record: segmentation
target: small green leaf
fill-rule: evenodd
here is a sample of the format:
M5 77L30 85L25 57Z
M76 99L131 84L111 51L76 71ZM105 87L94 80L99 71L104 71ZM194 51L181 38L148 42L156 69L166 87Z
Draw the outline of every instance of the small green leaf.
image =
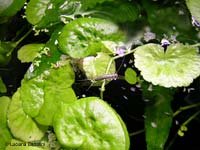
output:
M6 93L7 91L7 89L1 77L0 78L0 93Z
M135 60L135 65L141 72L141 74L146 81L151 82L155 85L158 85L166 87L176 87L189 86L193 81L193 79L197 78L200 74L200 60L199 62L200 56L197 49L197 48L188 45L184 45L179 43L175 44L171 44L167 49L165 53L164 48L157 44L148 44L141 46L137 47L135 53L134 52Z
M125 72L125 80L130 84L135 84L137 81L137 75L135 71L131 68L127 68Z
M26 0L0 0L0 17L3 16L3 17L8 16L8 17L13 16L22 8Z
M110 62L112 58L111 56L110 56L106 53L97 53L97 56L95 57L93 56L85 57L82 61L80 65L85 73L87 78L91 80L95 80L98 77L102 76L106 74L106 72L108 65ZM115 63L113 62L110 67L109 70L109 72L107 74L111 75L115 73Z
M20 89L18 89L16 93L13 95L12 100L9 106L9 108L7 114L8 121L8 125L12 134L14 137L27 142L32 141L36 141L41 139L44 135L45 134L45 130L39 127L31 117L29 116L23 111L22 102L20 98Z
M7 110L11 100L10 99L9 97L3 96L4 97L0 97L0 148L1 150L5 149L6 144L9 143L12 138L12 136L7 125Z
M101 42L102 41L113 41L117 42L124 41L124 35L119 31L119 27L115 24L112 22L103 19L91 18L80 18L78 19L73 21L65 25L59 38L59 44L61 52L70 56L74 58L81 58L92 55L96 55L97 52L103 51L105 47L104 46Z
M200 1L198 0L186 0L186 4L188 8L191 13L191 14L200 24Z
M55 132L59 142L66 148L70 148L79 150L83 149L100 150L129 150L129 138L128 133L126 127L122 125L122 121L115 111L106 103L102 100L96 97L90 97L88 98L83 98L71 104L63 104L60 110L56 114L53 125Z
M170 93L169 94L169 89L167 89L160 87L156 87L156 89L152 89L157 91L154 91L154 94L153 99L149 99L154 102L152 103L154 104L147 104L146 108L145 109L145 130L147 146L147 150L163 150L164 148L165 142L167 141L170 129L172 124L173 114L171 107L171 103L172 97ZM148 98L150 97L146 97L144 98Z
M40 51L44 48L45 44L29 44L25 45L19 49L18 54L18 59L21 60L22 63L27 62L32 62L36 57L38 53L39 55L39 51Z

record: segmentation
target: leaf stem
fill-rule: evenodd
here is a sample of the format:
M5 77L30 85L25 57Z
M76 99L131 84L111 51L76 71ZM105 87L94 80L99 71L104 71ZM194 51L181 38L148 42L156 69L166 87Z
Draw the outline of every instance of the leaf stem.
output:
M26 34L22 36L19 40L15 42L16 46L20 43L32 32L32 27Z
M143 129L141 130L139 130L135 132L130 133L129 136L134 136L142 133L146 131Z
M200 114L200 111L198 111L195 113L184 122L181 126L186 126L188 124Z
M195 103L197 104L187 105L189 106L180 107L173 115L174 118L176 116L183 111L187 110L188 109L189 109L200 106L200 103Z
M123 56L119 55L115 56L116 57L111 58L107 66L105 74L108 74L109 71L113 62L113 61L117 59L125 56L135 52L135 49L131 50L124 54ZM103 99L103 94L105 90L106 79L104 79L100 89L100 98Z

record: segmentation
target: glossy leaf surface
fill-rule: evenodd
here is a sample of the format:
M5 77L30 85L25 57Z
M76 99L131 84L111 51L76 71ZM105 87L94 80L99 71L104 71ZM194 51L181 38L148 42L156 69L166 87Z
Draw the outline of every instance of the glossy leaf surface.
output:
M129 150L129 139L126 128L122 125L121 121L115 111L106 103L102 100L96 97L90 97L88 98L84 98L77 101L69 105L63 105L55 117L54 124L54 129L60 143L67 148L73 148L78 150L90 149L103 150L101 149L125 150Z
M141 75L143 76L145 80L151 82L155 85L158 85L166 87L176 87L187 86L191 84L193 80L194 79L200 75L200 63L199 61L200 57L198 53L198 50L194 47L181 44L171 44L167 49L165 53L164 48L159 45L155 44L147 44L136 48L136 51L134 55L135 57L135 66L141 71Z
M100 42L103 41L109 41L107 40L114 41L124 41L124 35L119 30L118 26L115 24L109 21L103 19L91 18L81 18L71 22L64 27L61 34L59 38L59 44L61 51L62 52L74 58L80 58L85 57L90 55L94 55L98 52L103 51L104 47L104 45Z

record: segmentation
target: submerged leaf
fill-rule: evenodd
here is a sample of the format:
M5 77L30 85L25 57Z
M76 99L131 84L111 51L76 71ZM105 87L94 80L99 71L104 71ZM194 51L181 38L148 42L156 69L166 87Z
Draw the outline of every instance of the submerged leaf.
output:
M176 87L189 86L193 81L193 79L197 78L200 74L200 57L196 48L188 45L178 44L171 44L167 49L165 53L164 48L159 45L155 44L147 44L136 48L136 51L134 55L135 57L135 66L141 71L141 75L143 76L145 80L151 82L155 85L158 85L166 87Z
M154 104L150 104L146 106L145 111L145 130L147 146L147 150L163 150L164 148L165 142L167 141L170 129L172 124L173 114L171 107L171 102L172 98L167 92L167 90L163 89L162 89L158 91L154 99Z
M116 112L106 103L102 100L96 97L90 97L88 98L83 98L71 104L67 105L66 104L62 105L61 109L57 112L55 117L53 126L58 140L64 147L69 148L80 150L86 149L95 150L129 150L129 138L127 130L123 122Z

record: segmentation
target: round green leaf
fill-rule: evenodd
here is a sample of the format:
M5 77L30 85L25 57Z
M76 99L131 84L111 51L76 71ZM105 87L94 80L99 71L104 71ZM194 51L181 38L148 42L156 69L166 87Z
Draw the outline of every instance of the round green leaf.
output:
M96 57L92 56L87 57L82 60L82 64L81 65L88 79L94 80L98 77L102 76L106 74L107 67L112 58L108 54L104 53L97 53L97 56ZM109 74L114 74L115 72L115 66L114 61L109 69L108 75Z
M27 62L32 62L36 56L37 56L38 52L42 50L45 44L29 44L25 45L19 49L18 54L18 59L21 60L22 63Z
M32 117L36 117L38 115L41 108L44 102L44 92L43 87L44 89L44 77L42 74L41 76L37 76L37 77L27 81L25 80L22 81L20 92L20 97L22 101L23 107L24 112L30 116Z
M90 55L94 55L98 52L103 51L105 47L101 41L124 41L124 35L119 30L118 26L115 24L109 21L103 19L91 18L80 18L78 19L73 21L64 26L64 27L59 38L59 44L61 52L62 52L71 56L71 57L78 58L85 57Z
M137 76L136 72L132 69L131 68L127 68L125 72L125 80L130 84L135 84L137 81Z
M172 44L168 47L166 52L164 52L164 48L159 45L155 44L147 44L137 48L134 54L135 58L135 66L141 71L141 75L143 76L145 80L153 83L154 85L158 85L166 87L177 87L188 86L192 83L194 79L200 75L200 57L196 48L191 46L180 44Z
M186 0L186 3L188 8L192 15L193 16L194 16L196 20L200 23L200 1L198 0Z
M16 138L20 139L20 140L29 142L30 141L34 141L39 140L44 136L45 132L41 129L39 127L32 119L31 117L24 113L22 106L22 102L20 98L20 89L18 89L18 91L13 95L11 103L10 103L7 115L8 119L8 125L13 136Z
M90 97L88 98L83 98L71 104L67 105L64 104L58 112L56 113L53 126L57 137L59 141L63 146L67 148L71 148L79 150L129 150L129 139L126 128L122 123L122 121L113 109L106 103L102 100L96 97Z
M7 17L15 15L17 12L18 11L22 8L25 2L25 0L0 0L0 16L9 16Z
M51 0L30 0L28 3L26 11L26 15L27 19L30 23L34 25L41 21L41 19L45 16L45 12L48 7L48 2L49 4Z
M3 96L4 97L0 97L0 149L3 149L1 150L5 149L6 143L9 143L12 138L12 137L7 125L7 110L11 100L10 99L9 97Z

